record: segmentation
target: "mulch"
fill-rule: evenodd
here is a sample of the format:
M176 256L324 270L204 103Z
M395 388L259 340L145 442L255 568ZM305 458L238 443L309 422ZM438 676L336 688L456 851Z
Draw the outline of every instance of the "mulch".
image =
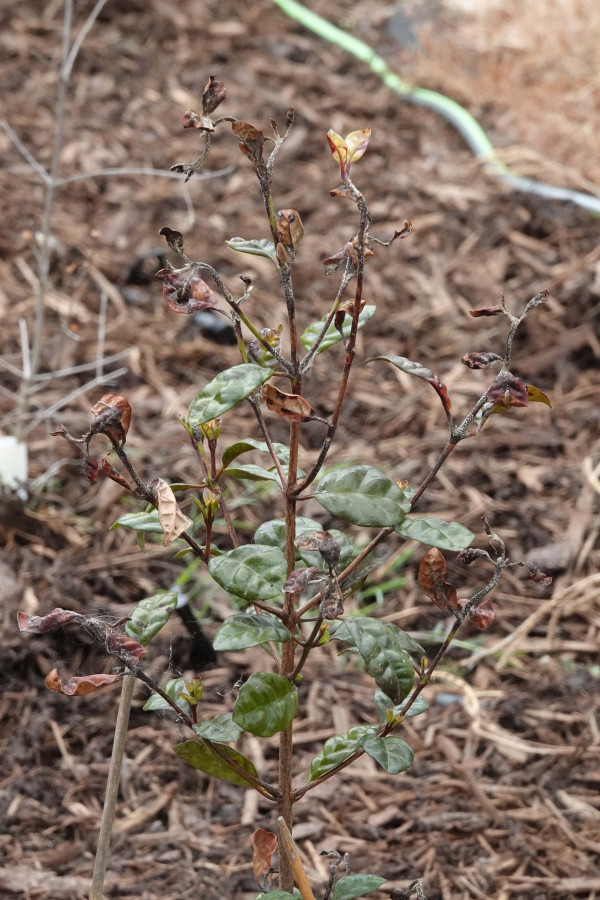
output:
M493 419L455 451L425 497L420 511L462 522L484 547L483 515L503 538L513 559L533 562L555 577L552 586L537 586L518 569L508 572L492 595L497 619L484 634L469 626L427 692L431 709L407 722L402 734L416 751L413 768L393 778L365 757L306 796L296 809L294 833L317 896L322 896L330 865L322 850L348 852L353 872L374 872L389 879L375 900L420 878L427 900L595 898L600 895L600 724L598 716L600 421L600 257L597 220L578 208L510 191L485 174L454 131L433 113L405 105L359 63L296 26L266 1L106 3L75 66L67 97L61 176L122 167L164 168L195 158L198 133L180 129L184 107L195 107L210 72L225 80L229 96L222 109L264 129L294 106L297 120L274 177L277 208L298 208L306 228L295 281L302 328L325 313L337 286L319 262L342 247L355 226L350 204L327 193L337 184L324 132L373 128L370 150L353 172L373 214L373 233L385 239L409 217L415 234L377 252L367 271L367 302L377 304L377 315L363 332L333 459L371 463L416 486L434 462L446 437L443 412L431 387L367 357L399 354L433 368L448 386L454 410L466 412L488 381L459 362L471 350L503 352L503 331L496 318L473 320L468 310L498 303L502 292L514 312L545 287L552 299L528 318L513 347L513 372L552 397L552 411L540 403ZM91 407L106 389L89 381L125 366L114 386L134 407L128 446L145 478L197 481L195 462L178 421L199 388L239 358L235 347L216 343L160 301L160 282L139 277L140 256L151 272L163 224L183 232L189 254L213 264L234 292L241 271L253 275L252 315L262 328L283 322L284 306L268 261L231 253L226 238L266 236L261 205L248 164L227 133L216 134L203 177L188 182L136 174L90 177L59 188L52 212L53 247L42 358L44 380L25 419L14 400L22 358L18 320L32 322L38 278L35 251L43 204L43 186L4 132L0 135L5 174L0 183L0 307L3 341L0 429L27 431L33 484L27 501L5 493L0 499L1 682L0 719L0 897L75 900L88 897L119 688L72 699L46 691L43 678L55 666L64 674L111 670L111 663L82 628L42 638L18 634L15 611L43 614L58 606L110 616L123 616L135 601L171 584L182 564L155 542L141 555L133 533L109 525L138 506L108 479L90 489L68 444L48 435L63 423L75 434L87 430ZM421 41L400 48L388 27L393 9L364 0L352 6L318 1L311 6L368 41L407 79L450 94L470 107L521 172L583 189L597 178L599 112L593 98L599 71L593 0L545 20L543 66L540 61L540 4L506 3L468 14L458 3L402 5ZM181 733L169 716L144 713L142 686L135 693L106 893L108 898L249 900L258 893L252 874L251 832L275 828L273 809L253 793L205 778L171 753ZM50 165L63 6L11 0L0 9L0 83L9 125L41 165ZM374 720L373 682L330 644L310 658L301 690L304 707L296 728L299 782L325 737ZM448 624L415 583L422 546L395 542L380 554L370 584L384 583L408 546L402 590L382 591L374 612L425 638ZM253 651L222 656L204 676L204 697L212 715L232 709L235 682L263 664ZM172 620L153 644L149 669L162 681L185 667L189 646L181 626ZM274 493L234 483L235 512L251 533L261 521L281 514ZM331 350L307 385L307 397L321 416L329 414L341 356ZM199 574L197 603L210 634L231 611L228 600ZM244 737L241 748L268 778L276 775L276 741ZM256 432L249 410L224 416L222 445ZM475 566L462 570L447 554L450 576L465 596L488 574ZM323 426L308 424L301 433L306 460L318 448ZM312 500L302 514L323 516ZM78 27L93 4L75 12Z

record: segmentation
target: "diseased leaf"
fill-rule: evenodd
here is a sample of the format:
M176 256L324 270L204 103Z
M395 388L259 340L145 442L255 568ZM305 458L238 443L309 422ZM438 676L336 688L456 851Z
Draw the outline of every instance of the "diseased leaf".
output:
M280 416L288 421L296 421L304 423L309 422L314 418L315 414L313 409L306 399L300 395L287 393L280 390L271 384L264 384L261 392L262 398L269 410L276 413Z
M206 740L200 739L185 741L174 746L173 749L176 754L197 769L209 775L245 788L254 786L243 778L244 777L228 764L211 746ZM238 751L225 745L219 745L219 749L230 760L256 778L258 777L256 769L252 762Z
M245 730L260 737L268 737L289 727L292 723L298 707L298 692L288 679L274 673L256 672L241 686L234 708L233 720Z
M533 308L545 303L549 300L549 292L547 289L542 291L535 295L532 299L528 301L523 314L526 314Z
M376 875L366 874L351 874L341 878L335 883L333 894L333 900L354 900L363 896L379 888L387 880Z
M227 743L237 741L243 732L243 729L233 721L232 713L223 713L210 720L199 722L193 725L194 732L200 737L218 743Z
M365 664L366 670L373 678L380 689L396 704L401 702L412 690L415 675L410 656L402 646L399 632L389 623L366 617L353 617L349 616L344 618L344 624Z
M202 96L202 101L203 115L208 116L226 99L226 92L224 83L216 78L214 75L210 75Z
M223 371L218 375L198 393L190 405L189 414L189 425L193 428L220 416L225 412L232 408L259 388L273 374L270 370L254 364L241 364Z
M468 529L458 523L450 522L435 517L407 518L394 529L401 536L440 548L452 551L458 551L468 547L474 538L474 534Z
M158 517L163 533L163 546L167 547L180 535L193 525L193 521L183 514L179 508L174 494L167 482L162 479L158 478L153 481L152 486L157 502Z
M227 591L250 602L255 600L264 601L272 599L280 594L287 572L285 556L278 548L272 547L267 548L254 545L245 545L229 551L218 557L210 559L209 570L214 580Z
M51 690L69 696L77 696L84 695L95 692L105 686L113 683L121 678L121 674L94 674L78 677L72 677L66 681L62 681L58 674L57 669L53 669L47 676L45 680L46 686Z
M187 272L172 272L168 271L163 276L163 299L166 305L173 311L180 314L190 315L205 310L218 308L219 304L218 297L203 280L193 273Z
M270 641L285 642L291 640L292 635L279 619L273 616L253 614L236 614L227 618L217 633L213 643L214 649L218 651L236 651L266 643Z
M377 356L371 358L366 361L367 363L376 360L381 360L389 362L397 368L409 374L416 376L425 380L432 386L440 398L445 412L449 414L451 404L446 387L434 372L418 363L399 356Z
M306 351L310 351L321 331L327 317L323 317L322 319L309 325L301 337L301 341ZM332 322L326 332L322 342L318 345L317 354L322 352L341 340L341 335ZM360 313L358 323L359 329L366 325L375 314L376 308L374 305L366 305ZM348 339L350 335L352 321L346 316L342 327L344 339Z
M142 646L146 646L150 641L167 622L171 613L177 607L178 597L175 592L160 592L139 602L131 613L130 619L125 626L125 634L139 642Z
M461 361L468 367L472 369L486 369L498 362L502 362L502 357L495 353L491 352L471 352L463 356Z
M265 138L263 133L250 124L238 120L232 123L232 129L239 141L240 148L245 155L257 163L262 163L263 146Z
M470 315L473 317L490 317L494 316L503 315L504 313L502 306L496 305L491 306L472 310L470 310Z
M254 537L254 544L278 547L281 551L285 553L285 519L275 519L262 523L256 531ZM353 556L354 549L348 537L337 529L330 529L329 533L340 547L340 558L339 565L344 568ZM297 540L304 535L321 529L321 525L315 520L303 517L297 516L295 522ZM322 568L322 559L318 551L312 551L300 550L296 544L297 549L296 558L301 560L309 567Z
M381 527L398 525L410 510L410 504L401 488L385 474L370 466L363 465L334 471L326 475L321 479L315 492L315 498L332 514L359 525Z
M230 248L238 252L259 256L270 259L279 269L274 242L264 239L244 239L240 237L234 237L225 242Z

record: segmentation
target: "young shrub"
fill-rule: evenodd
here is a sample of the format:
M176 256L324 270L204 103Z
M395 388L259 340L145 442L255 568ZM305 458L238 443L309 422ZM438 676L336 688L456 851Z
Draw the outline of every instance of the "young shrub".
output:
M465 620L487 629L495 617L489 594L507 568L522 564L508 560L502 539L485 523L488 548L470 549L474 535L460 523L413 515L423 494L456 446L467 437L476 437L491 415L549 400L539 389L525 384L510 370L513 339L524 318L549 299L546 290L534 296L517 316L501 304L471 311L474 317L494 316L508 325L503 351L468 353L462 361L471 368L497 369L472 409L456 417L446 386L432 370L404 357L382 354L366 362L392 366L429 383L439 397L449 434L437 461L418 486L398 481L369 463L325 469L350 387L358 332L377 312L363 300L366 272L375 252L411 235L412 225L405 220L388 240L372 234L369 205L354 180L354 168L370 146L370 129L357 130L343 137L330 130L326 135L341 181L330 192L354 220L342 248L323 260L326 274L338 277L337 291L328 311L318 322L304 322L296 302L294 267L302 248L303 226L297 209L277 210L272 193L272 173L294 122L290 109L282 133L271 119L272 136L231 116L213 117L226 96L223 84L211 75L203 95L201 112L186 110L183 127L198 129L203 146L197 161L172 167L189 179L200 168L216 131L230 128L257 179L267 219L267 236L230 239L233 251L267 257L278 276L287 312L285 327L260 328L253 322L250 279L243 275L240 296L234 296L212 264L188 257L181 233L167 226L160 231L177 261L161 269L164 302L175 312L187 315L208 309L227 318L235 334L241 361L200 386L183 423L199 465L199 483L170 485L159 477L147 483L127 455L126 443L132 412L126 397L108 393L94 407L90 429L79 438L62 429L58 433L82 449L84 475L94 484L101 471L146 505L140 512L121 516L114 525L136 530L142 548L146 533L162 534L165 547L177 546L177 556L192 553L205 565L214 582L236 599L240 610L227 618L216 635L215 650L233 652L254 646L269 657L266 669L254 672L239 688L232 713L208 719L203 715L201 678L172 680L160 688L140 667L144 648L177 601L172 595L157 595L138 605L123 629L99 635L124 669L151 686L147 709L171 708L190 736L173 747L177 755L202 772L254 791L272 803L280 835L259 828L254 835L254 872L265 899L290 898L295 880L305 900L313 896L290 833L294 803L366 753L388 773L399 774L411 766L414 752L400 734L403 721L428 709L423 693ZM294 759L293 724L304 699L299 686L307 659L331 639L360 656L374 687L374 721L328 737L310 763L301 786L293 788ZM419 567L419 583L426 596L454 621L432 660L402 628L376 617L345 614L346 601L368 575L372 550L395 535L429 545ZM261 522L251 540L243 544L234 527L225 486L228 477L274 482L280 498L280 517ZM339 343L343 356L329 418L316 415L310 375L318 371L320 356ZM270 782L235 745L245 731L261 739L279 734L278 780ZM457 553L462 565L483 561L491 566L491 574L469 597L459 597L458 587L446 580L444 550ZM384 880L377 875L347 873L333 885L340 858L332 862L330 887L334 900L351 900L377 889ZM319 522L302 515L307 498L316 499L329 516L371 531L360 553L345 531L323 530ZM257 423L255 435L241 434L232 445L221 447L221 419L242 403L249 403ZM316 422L324 429L320 447L313 460L300 459L300 431ZM22 617L20 628L36 631L62 626L74 614L59 610L43 618ZM105 456L98 463L89 446L102 434L125 475ZM216 546L211 538L217 515L225 520L230 546ZM199 512L200 527L182 512L176 496L189 495ZM274 442L269 413L285 421L287 443ZM264 453L263 467L239 461L251 449ZM278 889L272 879L271 855L279 848ZM545 581L543 573L528 567L533 581ZM75 693L56 677L55 689ZM408 889L424 896L416 881Z

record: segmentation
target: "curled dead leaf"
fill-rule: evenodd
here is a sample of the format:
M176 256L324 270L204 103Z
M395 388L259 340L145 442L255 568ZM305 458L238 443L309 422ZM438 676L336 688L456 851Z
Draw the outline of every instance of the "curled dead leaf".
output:
M69 696L79 696L88 694L96 691L105 686L113 683L122 677L118 674L95 674L79 677L73 677L66 681L62 681L58 674L57 669L53 669L47 676L45 680L46 686L51 690Z
M269 409L289 421L308 422L314 419L315 415L314 411L310 404L301 395L285 393L269 383L262 385L261 395L266 404Z
M102 396L100 400L92 407L91 411L94 417L90 427L90 436L99 433L105 434L110 439L120 446L124 446L129 428L131 417L131 406L124 396L118 394L110 393Z
M158 478L151 484L156 498L159 522L163 531L163 546L167 547L188 528L194 523L180 511L175 496L169 484L162 479Z

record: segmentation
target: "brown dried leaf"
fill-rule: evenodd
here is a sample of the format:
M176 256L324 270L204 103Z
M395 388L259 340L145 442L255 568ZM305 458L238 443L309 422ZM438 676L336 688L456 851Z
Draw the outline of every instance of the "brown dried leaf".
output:
M455 586L445 581L446 565L443 555L438 548L431 548L423 557L420 564L418 574L418 582L423 590L436 606L446 611L454 611L457 607L457 594Z
M502 362L502 357L495 353L491 352L471 352L463 356L461 361L468 367L472 369L487 369L495 363L498 362Z
M45 680L46 686L51 690L69 696L85 695L94 692L107 685L113 683L122 677L118 674L95 674L79 677L73 677L67 681L63 682L58 674L57 669L53 669L47 676Z
M100 400L92 407L91 412L95 417L90 426L90 435L103 433L120 446L124 445L129 428L131 417L131 406L124 396L112 393L102 395Z
M301 593L314 578L319 570L315 567L293 570L289 575L287 580L283 585L283 591L287 593Z
M132 488L130 484L108 460L106 456L103 456L101 463L101 468L106 476L131 492Z
M184 112L183 123L183 128L194 128L209 132L214 132L214 126L211 120L205 116L201 116L196 112L189 108Z
M189 315L199 311L218 308L218 298L205 282L197 276L185 273L169 272L163 278L163 299L169 308L175 312Z
M257 162L261 162L262 158L263 146L265 138L263 133L250 124L239 121L232 123L232 129L240 143L240 148L245 155Z
M164 236L170 249L174 252L180 255L184 252L184 242L183 235L178 231L172 229L168 226L163 226L158 233L162 236Z
M470 310L470 315L473 317L486 317L502 315L504 312L503 307L496 305L491 306L473 310Z
M224 83L216 78L214 75L210 75L202 96L202 100L203 116L209 116L226 98L226 91Z
M261 828L255 831L252 838L253 848L253 871L255 879L260 889L264 891L268 890L268 884L266 881L266 877L271 870L271 858L273 853L277 850L278 840L276 835Z
M188 528L193 525L192 521L182 513L178 506L175 496L170 486L163 479L157 478L152 485L157 502L158 519L163 530L163 546L167 547L181 534Z
M288 421L309 422L314 418L315 414L313 409L309 403L300 395L285 393L269 383L265 383L262 388L262 397L269 409Z
M73 611L60 608L54 608L49 614L42 616L29 615L20 611L17 614L18 627L21 632L40 633L50 632L62 627L71 621L83 618L80 614Z
M296 251L301 241L304 233L301 218L297 210L291 209L285 209L276 213L276 226L282 244L287 247L292 247Z

